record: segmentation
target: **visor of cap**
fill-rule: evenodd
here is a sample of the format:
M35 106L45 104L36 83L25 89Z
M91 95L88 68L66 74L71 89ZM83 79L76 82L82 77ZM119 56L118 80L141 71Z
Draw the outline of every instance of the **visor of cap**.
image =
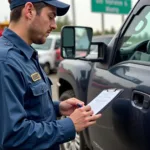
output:
M67 4L59 1L57 0L44 0L43 2L53 6L57 8L57 16L61 16L65 15L68 11L70 7L71 6Z
M56 7L57 11L57 16L62 16L66 14L68 12L70 5L67 4L59 1L57 0L12 0L10 6L10 8L11 10L19 6L23 5L28 2L36 3L37 2L44 2L45 3L53 6Z

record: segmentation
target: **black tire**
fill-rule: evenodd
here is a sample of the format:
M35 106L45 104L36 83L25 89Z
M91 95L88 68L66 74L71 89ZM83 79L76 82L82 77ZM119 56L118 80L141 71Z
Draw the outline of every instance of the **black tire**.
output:
M44 72L48 75L50 75L51 71L50 68L50 64L49 63L45 63L43 66L43 68Z
M60 145L60 149L63 150L90 150L86 145L82 132L80 133L76 133L76 136L74 140L70 141Z
M76 136L74 140L67 142L61 145L60 146L61 150L89 150L86 145L84 139L84 138L82 133L76 133ZM62 101L70 98L75 97L75 94L73 90L68 90L64 92L60 97L60 101ZM63 116L62 118L64 118Z
M73 90L68 90L63 93L62 94L59 99L61 100L59 101L63 101L68 99L71 98L75 97L75 94Z

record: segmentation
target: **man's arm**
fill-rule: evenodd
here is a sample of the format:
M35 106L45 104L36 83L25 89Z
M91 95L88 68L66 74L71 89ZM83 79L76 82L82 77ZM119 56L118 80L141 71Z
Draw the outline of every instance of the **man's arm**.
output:
M75 128L73 123L71 119L70 118L66 118L66 119L49 122L36 122L32 120L28 120L27 118L27 114L23 106L24 106L24 100L25 88L26 84L21 71L14 66L13 63L6 64L5 62L0 62L0 70L1 68L0 77L0 84L1 88L0 93L1 100L0 101L0 115L2 119L2 121L0 121L0 144L2 144L5 149L10 149L12 148L22 150L33 149L38 149L42 150L47 149L56 144L58 144L74 139L75 135Z

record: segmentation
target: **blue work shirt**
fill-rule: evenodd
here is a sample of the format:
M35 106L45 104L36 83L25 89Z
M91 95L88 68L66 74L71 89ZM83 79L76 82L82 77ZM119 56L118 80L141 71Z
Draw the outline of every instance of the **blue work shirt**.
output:
M59 114L59 102L53 102L51 95L51 82L39 65L38 58L36 51L30 46L25 43L18 35L9 29L6 29L0 39L0 119L1 117L0 126L0 147L3 147L4 150L59 150L59 144L66 142L75 138L75 130L74 125L71 119L67 118L62 120L56 120L56 118Z

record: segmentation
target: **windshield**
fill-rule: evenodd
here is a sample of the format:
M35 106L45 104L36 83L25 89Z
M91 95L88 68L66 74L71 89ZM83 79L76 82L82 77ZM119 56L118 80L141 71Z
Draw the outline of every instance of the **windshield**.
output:
M52 39L51 38L47 38L45 43L43 44L32 44L32 47L36 50L47 50L51 48L52 43Z
M116 63L123 61L129 60L142 61L150 61L149 56L150 54L149 49L150 31L149 33L150 21L150 6L146 6L136 14L128 27L124 35L122 44L120 48L119 52L117 56L118 58L114 59L116 60Z
M124 40L122 48L123 47L128 47L134 45L138 44L136 43L141 43L143 41L149 40L150 38L150 34L149 30L150 24L150 7L148 6L144 8L142 12L138 15L136 15L133 21L129 27L124 37Z

